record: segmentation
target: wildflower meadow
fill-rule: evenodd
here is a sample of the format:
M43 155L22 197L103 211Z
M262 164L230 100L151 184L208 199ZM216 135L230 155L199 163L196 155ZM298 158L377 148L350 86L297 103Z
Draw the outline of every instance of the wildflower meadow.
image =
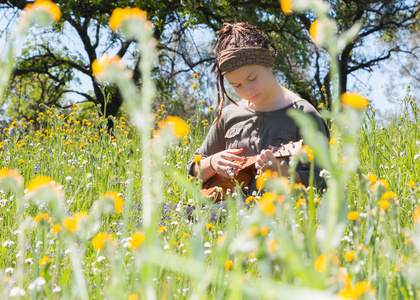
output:
M274 172L259 173L257 182L260 192L244 199L240 187L228 193L228 207L216 210L212 198L202 198L199 179L187 177L186 165L202 142L213 120L205 118L204 108L198 97L195 119L183 120L182 116L169 116L163 104L157 112L150 109L156 93L151 74L155 50L147 15L138 8L115 9L110 21L111 28L138 42L141 61L142 86L140 90L128 80L131 76L119 58L104 56L91 67L99 82L115 82L121 89L131 118L110 117L114 127L110 131L109 120L98 111L85 119L76 118L81 107L75 103L70 114L65 115L53 106L35 120L14 120L0 135L0 298L35 299L360 299L416 299L420 298L419 263L420 239L419 177L420 171L420 127L417 104L411 100L409 90L392 122L381 122L365 97L353 91L340 96L336 87L332 111L320 110L330 127L331 141L317 133L311 119L296 112L293 116L301 127L306 146L291 160L291 169L295 168L299 160L320 165L329 187L323 191L315 190L312 176L308 188ZM327 16L327 4L321 1L296 1L281 1L286 14L311 9L319 16L310 31L314 42L328 49L332 73L338 71L336 55L358 31L357 24L343 36L336 36L333 23ZM15 38L2 57L0 83L2 92L12 71L17 49L34 21L49 27L60 15L59 8L49 1L37 1L26 9L19 22ZM194 76L196 94L200 89L200 73ZM337 78L332 76L334 85L338 86ZM199 164L202 157L194 157Z

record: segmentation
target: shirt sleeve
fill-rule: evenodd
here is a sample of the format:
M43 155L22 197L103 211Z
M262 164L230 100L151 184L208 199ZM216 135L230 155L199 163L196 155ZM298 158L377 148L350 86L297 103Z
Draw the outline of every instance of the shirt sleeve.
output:
M310 167L310 163L299 163L296 169L296 171L300 176L304 185L309 186ZM322 191L322 190L327 188L326 182L324 178L320 177L320 173L322 168L318 166L315 161L314 172L314 184L318 191ZM330 135L328 127L320 114L315 112L309 114L312 115L315 120L317 124L318 129L321 133L325 135L328 140L330 139Z
M194 156L201 155L203 160L209 156L219 152L225 150L223 123L222 118L221 118L218 123L211 126L209 132L200 148L195 151L192 157L187 164L187 172L189 177L193 176L193 170L195 165L194 160Z

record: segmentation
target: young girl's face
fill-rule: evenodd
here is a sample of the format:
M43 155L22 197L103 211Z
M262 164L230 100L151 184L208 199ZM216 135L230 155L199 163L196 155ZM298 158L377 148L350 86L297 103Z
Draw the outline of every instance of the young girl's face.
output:
M256 107L266 104L267 101L270 101L271 95L274 85L273 74L272 76L271 68L260 65L251 65L247 66L244 66L224 75L239 96L243 99L247 100Z

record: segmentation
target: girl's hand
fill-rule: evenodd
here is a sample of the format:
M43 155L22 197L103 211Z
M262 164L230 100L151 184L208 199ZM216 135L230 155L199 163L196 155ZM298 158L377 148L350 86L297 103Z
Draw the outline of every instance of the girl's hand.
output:
M231 177L228 173L232 172L236 176L242 167L239 163L233 162L236 161L243 162L244 158L236 155L239 154L243 151L242 147L241 149L231 149L222 151L212 155L210 162L210 167L220 174L225 177Z
M257 170L261 169L263 172L267 170L276 171L278 171L277 160L277 159L274 155L271 150L271 146L269 150L262 150L256 161L255 166Z

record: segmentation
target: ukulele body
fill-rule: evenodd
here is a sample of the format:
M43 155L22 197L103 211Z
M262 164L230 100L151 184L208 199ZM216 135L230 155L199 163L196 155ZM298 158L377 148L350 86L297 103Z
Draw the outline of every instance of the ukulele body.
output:
M232 194L236 187L236 181L242 188L246 187L257 174L257 171L255 167L255 163L258 155L247 158L242 157L246 159L242 162L235 161L243 166L237 175L233 176L233 179L225 177L217 173L206 181L203 185L201 192L203 198L212 197L212 200L216 202L223 200L229 189ZM291 142L271 149L271 150L276 158L286 158L296 154L302 147L303 140L296 142Z

